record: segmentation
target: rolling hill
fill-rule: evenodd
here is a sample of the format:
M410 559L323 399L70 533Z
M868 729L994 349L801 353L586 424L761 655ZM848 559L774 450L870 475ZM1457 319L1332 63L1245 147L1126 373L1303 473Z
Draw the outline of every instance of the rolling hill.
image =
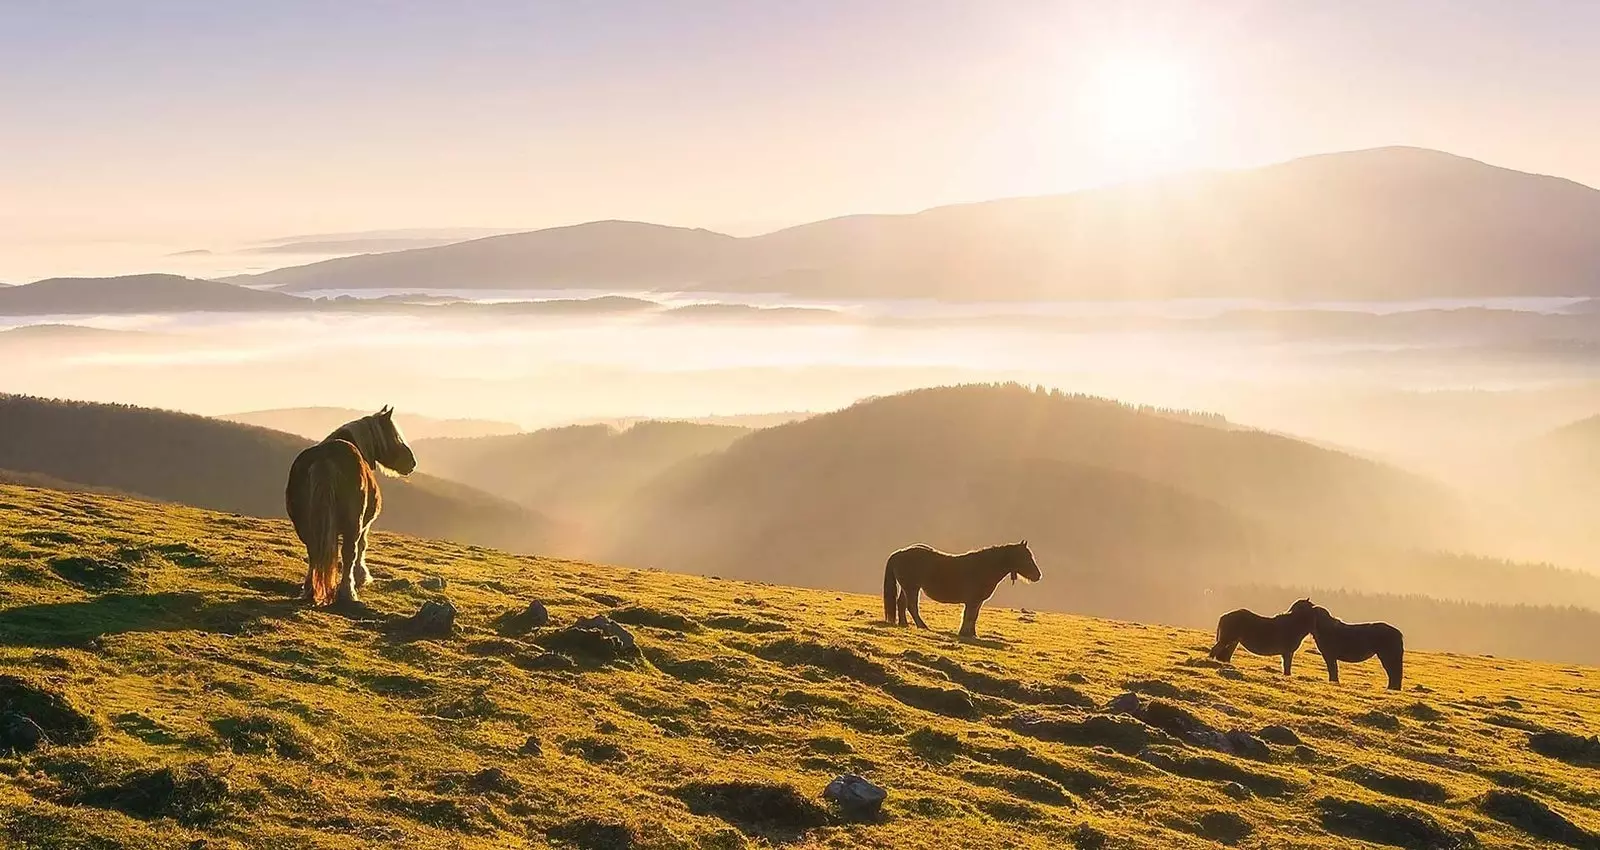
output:
M291 295L250 289L230 284L166 274L146 274L104 278L53 278L0 290L0 315L100 315L195 311L240 312L309 309L312 302Z
M417 441L415 446L438 474L512 500L545 513L566 524L589 529L602 522L662 473L695 457L725 448L750 431L741 427L683 422L645 421L620 430L606 425L579 425L504 436Z
M46 476L59 481L247 515L276 517L284 514L284 486L291 461L310 441L285 433L186 414L125 406L56 401L0 394L0 470ZM534 512L465 485L417 473L406 479L386 478L383 483L384 510L377 526L467 542L525 551L547 547L556 531L550 521Z
M249 282L294 291L372 288L517 288L683 289L732 292L780 292L817 297L926 297L964 299L1243 297L1282 299L1404 299L1430 297L1600 294L1600 191L1569 181L1508 170L1444 153L1414 148L1384 148L1322 155L1247 170L1197 173L1064 195L1011 199L936 208L912 215L852 215L747 238L630 222L601 222L488 238L441 247L333 260L254 275Z
M1024 592L1037 605L1128 618L1204 624L1204 591L1257 584L1404 593L1487 602L1571 603L1600 607L1600 578L1564 570L1428 552L1473 552L1474 516L1443 487L1396 469L1273 434L1211 425L1105 401L1009 386L969 386L916 391L750 434L723 451L677 466L645 489L609 526L593 556L607 561L861 591L877 586L886 554L917 540L955 552L1025 537L1058 580Z
M325 407L307 407L261 410L222 415L214 418L287 432L318 441L343 424L371 412L345 408ZM415 414L397 413L394 418L409 442L437 438L475 438L519 433L522 429L516 423L472 418L453 418L443 419Z
M1325 681L1309 643L1292 678L1277 673L1275 660L1240 654L1230 666L1205 658L1210 633L991 607L979 622L979 640L956 642L952 607L928 605L932 633L875 624L876 598L538 559L382 533L371 550L378 581L358 611L310 610L289 598L301 570L285 523L136 501L0 486L0 707L13 748L24 716L52 741L28 753L0 752L0 844L21 848L451 847L663 850L813 847L1199 848L1203 846L1498 848L1600 844L1590 733L1600 710L1591 682L1600 669L1435 653L1408 631L1407 692L1385 692L1372 665L1347 665L1340 686ZM824 786L841 773L859 774L888 792L879 815L855 815L823 800ZM452 630L420 634L405 619L423 603L449 600L457 613ZM579 619L605 615L633 641L580 640ZM508 617L537 600L549 608L548 626ZM445 591L422 590L430 577L446 579Z

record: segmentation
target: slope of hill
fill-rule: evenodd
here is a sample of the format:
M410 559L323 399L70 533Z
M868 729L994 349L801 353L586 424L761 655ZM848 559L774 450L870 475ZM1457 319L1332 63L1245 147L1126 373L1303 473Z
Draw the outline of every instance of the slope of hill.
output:
M245 288L231 284L164 274L148 274L106 278L54 278L0 290L0 315L99 315L180 311L244 312L248 311L309 309L310 302L294 296Z
M511 556L383 534L371 550L379 578L363 611L309 610L289 598L300 572L285 523L97 497L0 486L0 708L35 718L54 742L30 753L0 756L0 843L25 848L439 847L685 850L689 848L828 847L1200 848L1224 843L1255 847L1466 847L1593 846L1600 832L1599 799L1581 738L1600 715L1593 669L1409 651L1407 693L1384 692L1371 665L1348 666L1340 686L1327 683L1309 650L1289 679L1268 659L1242 655L1225 667L1204 657L1210 634L1065 616L988 610L977 641L954 641L955 611L929 605L933 633L874 624L877 599ZM881 815L854 819L821 799L822 788L839 773L859 773L888 792ZM637 653L601 641L597 655L562 637L577 620L607 613L632 633ZM446 594L460 613L450 634L409 633L403 616ZM1220 751L1189 722L1262 734L1242 753ZM550 625L525 629L503 617L538 599L550 608ZM420 590L422 578L446 578L442 594ZM1144 719L1101 709L1114 698Z
M571 426L497 437L419 441L416 445L436 473L540 510L565 523L589 526L611 513L663 472L695 456L722 450L749 431L740 427L683 422L645 421L620 430L604 425Z
M623 221L602 221L530 232L489 237L437 247L335 259L233 279L295 291L372 288L620 288L674 286L720 266L729 247L737 241L734 237L702 230Z
M310 441L289 434L180 413L115 405L53 401L21 396L0 396L0 469L45 475L62 481L254 516L283 516L284 486L291 461ZM388 477L382 483L385 504L379 527L525 551L549 545L554 529L549 521L532 511L463 485L421 473L403 479Z
M1507 170L1440 152L1409 147L1326 154L1237 172L1207 172L1057 196L1009 199L932 209L913 215L848 216L743 239L677 228L606 222L496 237L435 248L337 260L257 274L250 281L297 291L372 287L653 288L772 292L834 297L1049 298L1217 297L1402 299L1428 297L1595 294L1600 274L1600 191L1565 180Z
M371 412L345 408L325 407L306 407L250 411L214 417L227 421L257 426L299 435L309 439L320 440L341 425ZM395 419L409 442L437 438L470 438L514 434L522 430L516 423L470 418L455 418L443 419L415 414L397 413Z

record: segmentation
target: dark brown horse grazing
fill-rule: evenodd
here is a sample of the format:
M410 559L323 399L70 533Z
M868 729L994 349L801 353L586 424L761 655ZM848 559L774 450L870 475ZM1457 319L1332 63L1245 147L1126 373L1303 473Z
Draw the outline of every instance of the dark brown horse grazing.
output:
M1229 662L1237 646L1241 644L1251 653L1259 655L1282 655L1284 675L1290 675L1293 656L1312 627L1313 605L1309 599L1300 599L1295 602L1287 612L1268 618L1246 609L1239 609L1226 613L1219 619L1216 632L1216 642L1209 652L1210 657L1220 662Z
M379 464L405 476L416 469L415 456L394 423L392 406L378 412L345 424L321 442L302 451L292 464L286 490L287 512L300 539L307 549L309 565L302 596L316 605L358 600L357 590L372 579L365 563L369 529L382 508L375 466Z
M908 612L918 628L928 628L920 616L919 595L924 592L932 600L944 603L964 603L965 607L960 636L976 637L976 622L982 604L992 596L999 583L1009 574L1014 582L1019 576L1031 582L1040 581L1041 573L1025 540L1014 544L1004 544L960 554L949 554L919 543L896 551L887 560L884 577L884 600L885 620L905 626Z
M1311 634L1319 651L1323 655L1330 682L1338 683L1338 662L1359 663L1377 656L1388 677L1388 690L1400 690L1403 670L1403 635L1397 628L1382 622L1346 623L1336 618L1326 609L1319 606L1315 608Z

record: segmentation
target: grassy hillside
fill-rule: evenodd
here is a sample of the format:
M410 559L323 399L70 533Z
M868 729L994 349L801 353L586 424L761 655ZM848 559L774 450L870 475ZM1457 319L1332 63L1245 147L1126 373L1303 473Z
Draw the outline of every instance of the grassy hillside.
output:
M646 421L621 429L602 424L561 427L528 433L468 439L423 440L415 443L416 450L428 458L431 471L548 513L566 522L589 523L609 514L663 472L693 457L722 450L750 431L744 427L684 422Z
M531 558L383 533L375 539L370 609L309 610L289 599L301 569L287 524L104 497L2 486L0 499L0 712L29 712L57 740L28 754L0 754L0 845L22 848L454 847L458 848L1023 847L1355 847L1535 847L1558 835L1579 847L1600 843L1596 765L1551 745L1578 740L1529 732L1591 732L1600 712L1594 669L1411 651L1405 693L1384 692L1375 666L1348 666L1341 686L1325 682L1309 649L1289 680L1269 660L1243 655L1226 667L1204 658L1209 633L1004 609L989 610L975 642L954 641L955 608L928 605L932 633L877 624L877 599ZM859 773L889 792L882 814L851 820L820 799L823 786L841 772ZM562 639L576 619L605 612L626 625L640 652L600 642L587 652ZM455 631L427 638L408 631L401 620L428 600L450 599L459 611ZM1193 724L1262 733L1245 756L1219 751ZM506 617L536 600L549 606L550 625L530 628ZM1099 708L1128 690L1140 693L1139 720ZM442 592L421 589L434 576L447 580Z
M127 406L56 401L20 396L0 396L0 470L41 475L60 481L254 516L283 516L284 488L292 458L311 442L289 434L185 414ZM382 483L385 505L378 527L526 551L546 545L554 532L552 524L537 513L461 484L418 473L406 479L387 477ZM428 469L426 457L420 457L421 469Z
M1090 573L1156 572L1186 575L1257 575L1266 567L1281 572L1289 548L1323 552L1355 546L1430 549L1466 545L1466 524L1445 488L1396 469L1272 434L1219 427L1106 401L1006 385L938 388L872 400L839 412L753 433L725 450L679 469L642 495L618 526L608 558L684 569L747 570L740 575L762 578L806 575L808 582L867 588L872 580L870 565L909 538L957 550L1023 536L1044 544L1046 557Z

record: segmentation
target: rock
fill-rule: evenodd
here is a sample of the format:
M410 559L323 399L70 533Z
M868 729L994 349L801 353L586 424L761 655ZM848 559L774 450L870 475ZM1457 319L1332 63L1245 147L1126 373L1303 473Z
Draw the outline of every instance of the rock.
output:
M1270 760L1272 756L1271 750L1263 740L1243 730L1231 730L1226 733L1226 741L1230 746L1232 752L1243 757L1258 760Z
M855 818L868 818L877 814L887 796L886 790L856 775L849 774L839 776L830 782L823 792L823 797L837 805L845 815Z
M1303 745L1299 745L1294 748L1293 752L1296 759L1302 762L1310 763L1315 761L1318 757L1315 750L1308 746Z
M421 588L427 590L439 591L444 590L447 585L446 580L440 576L431 576L423 579L420 583Z
M533 756L542 756L542 744L538 737L530 735L525 740L519 749L518 752L524 755Z
M632 651L637 648L634 636L626 629L618 623L603 615L596 615L585 619L577 621L571 628L576 629L594 629L618 640L625 650Z
M536 642L548 650L603 663L616 660L638 660L642 655L632 634L614 621L602 615L598 615L577 622L565 628L538 638Z
M531 601L522 611L509 615L504 621L505 633L522 634L537 628L545 627L549 622L549 613L547 608L541 601Z
M480 771L472 776L468 782L469 787L475 791L486 794L514 795L520 793L522 789L521 784L499 767L491 767Z
M443 601L427 600L422 605L418 612L405 622L406 629L414 634L428 636L447 636L453 633L457 611L453 603L447 600Z
M1293 730L1281 725L1268 725L1259 730L1258 734L1259 738L1270 743L1282 745L1301 745L1303 742Z
M1222 792L1231 798L1238 800L1248 799L1252 796L1252 792L1246 787L1240 783L1235 781L1229 781L1222 786Z
M1220 731L1210 726L1182 707L1162 700L1152 700L1146 706L1139 719L1189 744L1231 752L1231 747L1226 738Z
M1130 691L1113 698L1107 705L1105 709L1106 713L1127 715L1134 717L1140 717L1143 711L1143 704L1141 699L1137 694Z
M566 656L556 652L542 652L535 655L518 655L512 659L512 663L522 669L544 671L571 671L577 668L576 662Z
M12 713L0 718L0 750L18 753L29 753L50 742L47 733L31 718L23 714Z

